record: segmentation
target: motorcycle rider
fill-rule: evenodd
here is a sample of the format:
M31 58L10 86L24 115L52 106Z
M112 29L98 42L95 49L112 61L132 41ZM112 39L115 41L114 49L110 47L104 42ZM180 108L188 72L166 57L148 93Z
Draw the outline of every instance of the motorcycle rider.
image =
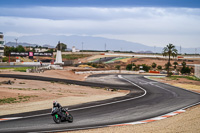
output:
M65 112L68 116L67 110L60 105L61 104L56 101L53 101L53 107L58 107L59 111L60 109L60 115L63 117L67 117L61 112Z

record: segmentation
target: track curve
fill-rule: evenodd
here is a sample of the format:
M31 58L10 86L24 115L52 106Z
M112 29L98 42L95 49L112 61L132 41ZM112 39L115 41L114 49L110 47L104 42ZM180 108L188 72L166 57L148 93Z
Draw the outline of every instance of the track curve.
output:
M140 75L122 75L120 80L126 84L120 84L112 85L114 84L97 83L60 79L35 76L17 75L10 75L0 74L0 77L6 77L36 80L51 81L64 82L72 84L76 84L80 85L89 86L108 87L113 88L130 90L130 93L128 95L107 100L78 105L69 107L71 112L74 117L74 123L69 123L55 124L49 114L50 110L44 110L20 114L16 114L4 116L1 116L1 118L10 117L22 117L22 119L19 119L7 121L0 121L0 132L40 132L72 130L92 128L97 127L101 127L109 125L124 123L132 122L151 118L175 111L190 105L195 104L200 102L200 95L180 88L157 82L147 79ZM98 77L107 76L105 74L94 75ZM116 77L119 75L113 75ZM146 90L146 95L144 91ZM141 89L142 87L144 90Z

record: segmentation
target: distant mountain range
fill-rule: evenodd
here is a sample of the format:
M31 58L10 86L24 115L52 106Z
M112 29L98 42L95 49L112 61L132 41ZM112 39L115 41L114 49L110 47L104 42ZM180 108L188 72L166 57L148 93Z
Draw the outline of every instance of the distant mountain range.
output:
M82 36L78 36L74 35L70 36L60 35L36 35L32 36L23 36L18 38L18 42L17 45L27 46L31 46L35 47L36 45L45 47L54 48L55 48L59 41L63 43L67 44L67 48L72 48L72 46L74 46L79 49L82 50L101 50L99 51L105 50L124 51L130 51L144 53L161 53L163 48L164 47L155 47L147 46L143 44L137 43L121 40L104 38L102 37ZM15 38L16 37L5 36L5 40L9 43L6 43L7 46L16 46L16 42L13 42ZM181 52L184 53L195 53L195 49L193 48L181 48ZM179 51L179 49L177 46L177 50ZM20 42L24 42L25 43L20 43ZM199 49L200 49L200 48L196 48Z
M15 47L19 45L25 46L36 47L37 45L37 44L23 43L9 42L5 44L6 46Z
M20 43L13 42L9 42L4 45L11 47L15 47L19 45L21 45L25 47L32 47L41 46L41 45L28 43L23 42L25 43L18 42ZM44 45L42 45L42 47L55 48L55 46L50 45L46 44Z

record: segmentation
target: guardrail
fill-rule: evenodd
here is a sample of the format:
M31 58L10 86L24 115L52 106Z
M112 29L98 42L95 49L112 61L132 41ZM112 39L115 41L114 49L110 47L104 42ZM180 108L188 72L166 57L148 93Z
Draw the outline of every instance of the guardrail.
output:
M139 71L133 71L119 70L107 70L103 71L87 71L75 72L75 74L95 74L108 73L119 73L132 74L139 74Z
M195 68L195 74L194 75L198 78L200 79L200 65L197 65L196 63Z

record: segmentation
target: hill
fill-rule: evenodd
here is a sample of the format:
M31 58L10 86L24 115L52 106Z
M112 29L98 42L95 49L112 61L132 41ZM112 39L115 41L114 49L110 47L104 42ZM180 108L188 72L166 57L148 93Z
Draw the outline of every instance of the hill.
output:
M110 39L101 37L85 36L81 36L73 35L69 36L61 35L35 35L31 36L23 36L18 38L18 42L27 42L25 43L17 43L24 46L35 46L37 45L42 46L55 47L58 43L58 41L67 44L67 48L72 48L72 46L74 46L79 49L82 50L101 50L99 51L105 50L124 51L142 52L155 53L161 53L163 48L164 47L153 47L138 43L115 39ZM181 51L183 53L195 53L195 48L182 48ZM5 36L5 40L13 41L15 38L16 37L11 37ZM11 43L9 42L5 44L8 46L12 46L17 44L15 42ZM175 47L177 48L178 51L179 49L179 47Z

